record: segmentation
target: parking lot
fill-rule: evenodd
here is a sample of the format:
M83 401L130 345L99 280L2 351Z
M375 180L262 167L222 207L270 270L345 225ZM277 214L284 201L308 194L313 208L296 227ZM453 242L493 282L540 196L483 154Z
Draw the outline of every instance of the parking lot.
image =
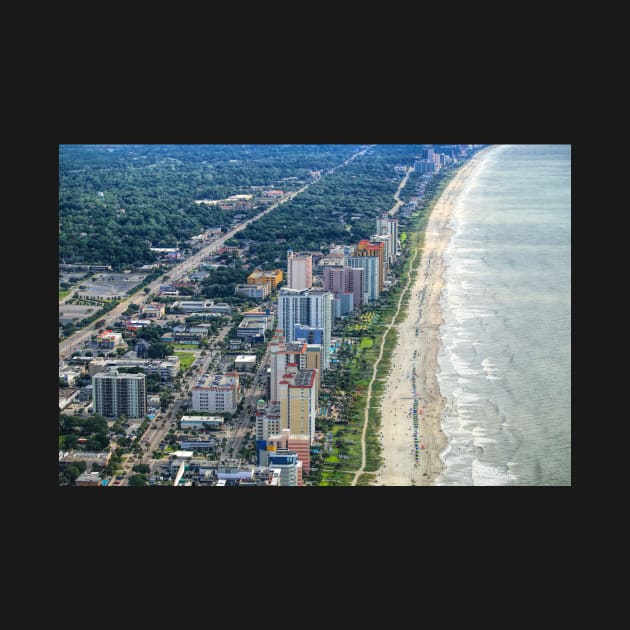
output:
M93 306L66 304L68 303L59 306L59 324L64 325L71 322L80 320L90 315L96 311L99 307Z
M112 298L118 296L123 297L129 289L142 282L145 276L142 274L125 274L99 273L89 280L81 282L81 286L85 286L85 289L78 291L79 296L91 296L103 298Z

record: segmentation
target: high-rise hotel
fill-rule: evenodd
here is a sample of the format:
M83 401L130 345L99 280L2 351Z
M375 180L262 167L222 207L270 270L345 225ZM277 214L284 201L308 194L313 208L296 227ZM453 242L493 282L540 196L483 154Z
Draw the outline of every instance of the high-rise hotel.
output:
M312 255L308 254L296 254L292 250L288 250L287 257L287 288L298 290L309 289L312 287Z
M288 288L284 288L279 290L278 299L278 328L282 330L284 336L287 341L296 341L295 324L306 325L314 329L321 329L322 353L322 369L328 369L330 364L330 348L333 319L332 302L333 296L330 292L317 289L296 290Z

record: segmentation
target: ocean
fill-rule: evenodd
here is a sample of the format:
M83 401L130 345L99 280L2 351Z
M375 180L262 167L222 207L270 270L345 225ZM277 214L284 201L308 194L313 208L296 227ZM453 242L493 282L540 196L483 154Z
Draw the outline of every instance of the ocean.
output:
M445 282L441 300L444 321L441 331L442 345L438 356L440 389L447 402L441 424L449 442L441 457L446 466L435 485L492 485L571 486L571 145L501 145L488 149L485 158L468 179L455 203L449 226L454 231L445 254Z

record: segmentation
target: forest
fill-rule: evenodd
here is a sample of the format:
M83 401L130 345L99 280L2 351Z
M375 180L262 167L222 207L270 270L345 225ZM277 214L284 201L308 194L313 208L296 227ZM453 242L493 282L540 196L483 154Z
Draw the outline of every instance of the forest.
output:
M235 235L227 244L236 245L243 241L252 240L248 253L248 262L263 269L277 267L286 268L286 249L291 248L297 251L322 250L326 252L330 243L341 244L356 244L360 239L369 238L376 230L375 218L392 207L394 202L393 197L402 176L393 171L396 165L412 166L416 156L421 154L421 145L377 145L345 167L339 169L316 182L292 201L286 203Z
M251 186L273 186L289 192L312 180L311 171L332 168L350 156L360 145L59 145L59 262L109 264L117 271L156 261L150 247L172 247L210 227L222 227L227 230L235 211L194 203L194 199L223 199L234 194L251 193ZM248 217L261 210L254 207L240 212Z

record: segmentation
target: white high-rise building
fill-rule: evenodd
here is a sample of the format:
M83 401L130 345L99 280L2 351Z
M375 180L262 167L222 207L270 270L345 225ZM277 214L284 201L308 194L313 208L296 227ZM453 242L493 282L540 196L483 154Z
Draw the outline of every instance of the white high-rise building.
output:
M287 257L287 288L298 290L309 289L312 287L312 255L308 254L295 254L292 250L288 250Z
M330 292L317 289L297 290L284 288L279 291L278 300L278 328L281 329L287 341L295 341L294 324L304 324L314 328L319 328L323 329L322 340L322 369L328 369L330 364L330 348L333 319L333 296Z
M92 378L93 391L93 405L94 413L105 417L114 418L124 415L128 418L143 418L146 414L146 376L142 374L120 374L115 370L94 374Z

